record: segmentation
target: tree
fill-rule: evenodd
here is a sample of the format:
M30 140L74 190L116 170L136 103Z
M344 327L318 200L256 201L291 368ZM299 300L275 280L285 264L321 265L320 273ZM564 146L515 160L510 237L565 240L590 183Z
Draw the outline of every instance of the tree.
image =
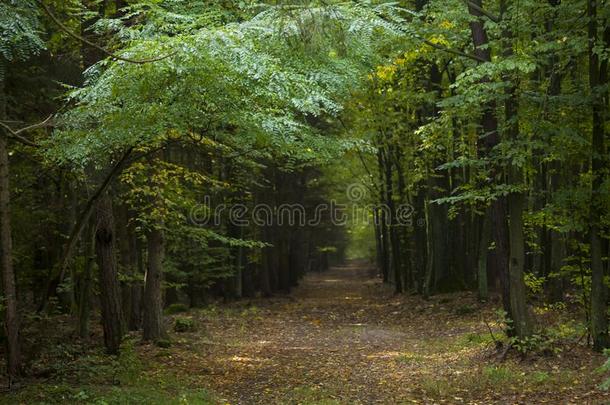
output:
M591 268L592 277L591 282L591 333L595 349L602 350L610 346L610 337L608 333L607 306L607 287L603 278L607 273L604 269L603 256L607 254L607 244L603 240L601 220L604 202L603 188L608 175L608 162L605 141L606 136L604 122L608 107L607 89L605 93L599 90L608 83L608 60L606 59L600 64L600 59L596 47L605 40L607 46L610 38L610 26L604 26L604 37L600 39L598 31L598 2L593 0L587 0L587 14L589 18L588 27L589 84L591 93L592 131L591 151L592 191L592 199L590 209L590 232Z
M112 200L110 195L106 194L98 202L96 208L96 216L97 220L95 242L97 261L99 272L101 309L104 334L104 343L108 354L118 354L125 329L121 302L120 287L118 282L116 250L115 245L116 241Z
M24 142L29 142L3 123L0 136L0 264L2 275L4 306L5 328L7 335L7 351L8 373L11 380L19 376L21 371L20 334L16 284L13 262L13 249L10 206L9 161L9 152L8 139L12 136ZM38 21L35 9L29 1L19 1L0 4L0 123L6 119L7 100L5 90L5 81L7 64L16 60L23 60L38 52L44 46L38 35Z

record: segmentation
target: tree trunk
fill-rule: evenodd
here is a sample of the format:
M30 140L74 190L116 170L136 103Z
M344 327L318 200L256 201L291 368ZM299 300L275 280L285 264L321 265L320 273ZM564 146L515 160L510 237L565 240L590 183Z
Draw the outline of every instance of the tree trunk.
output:
M145 280L143 306L144 306L143 319L143 339L147 341L157 341L165 336L165 332L163 328L162 311L162 270L164 254L164 239L162 230L157 226L153 225L152 229L147 232L148 265Z
M510 223L509 227L510 243L510 258L509 271L510 293L511 317L516 335L520 338L524 338L530 336L532 332L531 322L526 303L526 287L524 281L525 240L523 230L523 205L524 197L522 193L514 193L509 196L509 209Z
M87 338L89 335L89 330L90 308L91 292L92 276L95 258L95 239L96 231L94 221L90 221L89 227L85 241L85 261L82 278L81 277L78 305L78 333L81 338Z
M430 201L425 201L426 222L425 220L426 228L426 249L427 253L425 265L425 270L423 282L422 293L424 298L427 299L430 297L432 290L432 286L434 275L434 258L436 254L435 247L432 239L431 220L431 216Z
M373 207L372 211L373 215L373 224L375 240L376 263L377 271L377 275L382 276L383 275L382 271L383 267L383 256L381 235L379 219L379 211L378 207Z
M130 326L129 324L130 329L136 330L140 329L142 322L142 307L143 285L144 267L143 246L141 239L137 236L132 239L133 249L132 253L133 257L132 261L136 263L135 274L136 281L133 282L131 286L131 291Z
M99 272L99 278L100 298L102 310L102 319L104 334L104 341L106 349L109 354L118 354L124 330L120 287L118 277L115 243L114 221L112 200L109 194L105 193L97 203L96 212L97 221L96 240L96 253Z
M549 285L549 298L551 302L558 302L562 301L564 289L564 278L561 273L562 266L567 255L566 248L566 235L551 228L549 232L549 245L550 251L546 250L544 253L548 258L549 273L551 274ZM548 189L552 198L555 198L557 193L562 187L564 180L564 173L562 173L562 162L555 161L550 164L550 171ZM552 56L549 65L551 72L549 87L549 96L553 98L561 95L561 82L562 74L553 68L558 62L558 56ZM547 32L552 32L554 28L554 19L550 19L547 23ZM560 0L549 0L549 4L555 8L559 5ZM553 18L557 18L555 13Z
M523 213L525 196L523 192L517 191L508 195L508 206L510 222L509 229L509 249L510 253L509 270L509 288L511 313L516 336L522 339L532 335L531 319L528 312L526 297L526 288L524 280L525 246L525 238L523 228ZM508 137L515 142L519 141L518 101L517 88L511 75L505 75L504 79L510 86L506 89L505 114L505 122L508 127L507 132ZM524 182L523 170L512 162L509 174L509 181L513 186L520 187ZM507 28L504 32L505 45L504 56L509 57L513 54L512 47L512 32Z
M527 306L527 293L524 279L525 257L525 236L523 232L523 212L525 200L525 193L517 191L508 195L508 210L510 220L509 233L510 260L509 265L510 299L511 313L516 335L521 339L528 337L532 334L531 318ZM513 78L508 75L503 79L511 85L506 90L507 97L504 105L505 121L508 125L507 136L517 143L519 136L518 108L519 104L516 85ZM512 185L519 187L523 185L523 172L521 168L513 163L510 168L509 180ZM513 54L512 45L512 32L505 30L504 35L506 42L504 56L508 57Z
M506 205L504 200L496 199L492 204L491 210L492 218L493 239L496 245L493 264L495 273L500 280L502 288L503 307L511 318L509 273L507 225L506 216ZM482 0L470 0L468 7L469 12L474 18L470 23L475 55L482 60L491 62L491 53L488 44L488 37L484 26L483 15L480 10L482 6ZM479 157L484 157L500 142L496 112L496 104L493 100L486 103L483 107L483 112L481 122L485 137L483 141L478 143ZM493 182L500 174L495 167L490 167L490 181ZM486 78L484 82L490 80Z
M391 264L392 262L391 273L393 276L394 289L395 293L403 293L402 274L402 264L400 250L400 244L394 198L394 189L392 175L392 155L389 145L385 151L383 160L385 172L385 180L386 204L389 209L389 230L391 249Z
M379 187L380 193L378 202L382 205L377 210L378 214L377 218L379 226L380 235L379 235L381 246L381 269L382 279L385 284L390 281L390 252L388 227L389 222L387 217L388 213L384 206L386 196L384 174L384 163L381 148L378 148L377 156L379 171Z
M593 179L592 186L592 198L590 210L590 225L591 285L591 333L595 350L600 351L610 346L610 338L608 334L607 306L606 301L607 290L604 283L603 240L601 225L602 197L604 179L605 163L605 144L604 111L607 106L603 97L599 93L599 88L607 83L607 65L600 69L599 62L599 57L595 51L595 47L598 43L597 4L596 0L587 0L589 48L589 82L592 100L592 135L591 166Z
M402 247L401 255L403 291L411 289L412 271L411 242L409 235L409 229L405 223L400 223L397 217L397 225L399 228L399 240ZM397 175L397 187L400 204L404 204L408 203L408 198L406 192L406 181L401 162L403 153L400 145L397 145L395 151L394 165Z
M487 266L487 262L489 254L489 247L491 236L491 214L490 210L487 210L481 222L482 222L479 245L477 274L478 290L478 297L480 301L487 301L488 297L488 287Z
M16 282L13 264L12 234L10 212L9 165L8 143L7 136L3 131L0 135L0 263L2 274L5 326L7 341L7 369L9 377L9 383L21 374L20 333L19 318L17 304ZM4 87L4 81L0 79L0 120L4 120L6 105Z
M291 286L295 287L298 286L300 278L303 276L305 271L304 266L306 260L305 255L307 241L305 240L303 227L296 223L292 230L292 235L290 243L290 254L291 282Z
M431 254L428 250L427 241L427 225L425 201L423 190L418 190L414 199L415 205L415 216L414 225L413 244L415 248L415 263L414 276L416 289L419 293L424 294L426 267L427 269L427 257Z

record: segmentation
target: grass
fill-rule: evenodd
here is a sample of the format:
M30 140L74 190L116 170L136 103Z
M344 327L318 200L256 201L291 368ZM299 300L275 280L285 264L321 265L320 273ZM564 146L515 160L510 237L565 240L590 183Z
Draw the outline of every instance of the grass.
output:
M425 361L426 357L423 355L417 353L413 353L409 352L408 353L404 353L397 357L397 361L404 364L412 364L416 365L421 363Z
M173 390L163 390L153 385L143 384L120 386L97 386L97 385L74 387L66 383L57 384L38 384L27 387L14 394L7 394L0 398L0 403L5 404L82 404L109 405L138 404L165 405L182 404L205 405L214 403L205 391L201 391L181 389Z
M544 369L536 369L536 362L523 362L516 358L496 364L485 356L494 351L494 340L490 334L483 332L479 333L467 333L451 336L443 336L427 338L415 348L409 346L397 359L397 363L419 370L421 375L417 384L420 393L430 400L434 401L468 397L485 398L493 402L494 395L521 395L529 393L558 393L563 389L577 384L579 376L582 372L577 369L552 367L547 362L551 364L556 362L553 357L543 357L542 364ZM575 333L573 325L565 326L559 325L557 335L574 337Z
M296 403L304 405L338 405L342 403L336 399L332 398L332 393L317 386L302 386L296 388L290 393L291 403Z
M88 353L82 356L75 357L73 361L64 363L62 369L50 380L26 385L22 389L0 396L0 404L87 404L102 405L145 404L159 405L170 404L182 404L205 405L215 403L205 390L191 387L171 371L165 369L159 364L144 360L136 353L133 340L127 340L124 344L119 357L106 356L101 352Z
M490 334L486 333L468 333L456 336L447 336L433 337L424 339L424 343L420 346L425 349L426 354L451 353L458 353L465 350L489 346L494 344L494 340Z
M427 376L422 379L420 386L423 392L428 396L434 398L443 398L458 395L465 392L472 393L507 392L554 391L558 388L571 383L575 377L574 372L566 371L551 374L545 371L526 371L511 364L493 365L486 366L473 372L453 377L445 377Z
M456 347L467 348L475 346L486 346L494 344L495 342L494 338L497 339L499 338L495 336L493 337L488 333L468 333L458 337L454 340ZM502 335L498 336L502 338Z

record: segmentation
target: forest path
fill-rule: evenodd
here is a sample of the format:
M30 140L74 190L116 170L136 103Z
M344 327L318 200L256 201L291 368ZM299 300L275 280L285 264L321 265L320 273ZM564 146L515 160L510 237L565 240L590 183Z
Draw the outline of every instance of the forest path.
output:
M427 301L408 295L397 296L372 273L371 265L352 261L349 265L335 267L324 273L308 274L291 295L265 299L247 300L193 313L199 331L185 334L173 345L170 357L164 360L188 386L207 387L221 404L385 404L412 403L547 403L560 394L563 403L590 403L584 399L593 394L591 380L583 387L578 387L580 361L577 354L552 361L570 362L574 367L572 393L560 392L558 385L564 386L572 375L554 374L558 367L553 363L539 362L514 368L509 365L494 366L495 351L484 321L494 319L493 306L478 304L471 293L436 296ZM585 365L590 371L596 366ZM575 402L565 401L566 395Z
M393 389L384 385L390 371L389 362L400 354L408 335L396 325L387 321L387 317L399 310L400 301L393 301L391 292L384 288L366 263L353 262L345 266L337 266L326 272L308 274L301 283L287 299L281 298L268 303L261 303L263 307L252 311L256 314L254 322L248 322L231 333L228 342L237 341L236 345L228 345L222 354L216 353L214 358L219 370L227 374L216 381L213 388L231 403L254 403L291 402L295 403L329 399L387 403Z

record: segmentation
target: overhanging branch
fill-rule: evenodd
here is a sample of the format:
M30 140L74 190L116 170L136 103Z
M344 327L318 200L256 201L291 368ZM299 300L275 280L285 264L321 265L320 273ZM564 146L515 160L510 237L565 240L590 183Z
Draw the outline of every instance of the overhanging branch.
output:
M469 54L456 49L450 48L437 44L425 39L420 37L419 39L423 41L427 45L439 50L459 56L465 57L478 62L486 62L488 61L478 56L473 54Z
M471 1L467 0L464 0L464 2L467 6L472 8L472 9L477 11L492 21L498 24L501 20L501 18L487 11L483 8L479 6Z
M93 195L89 198L85 206L77 219L76 223L71 232L63 250L62 256L55 271L51 274L42 300L37 311L42 312L45 308L49 298L55 291L59 283L64 277L71 259L78 240L91 214L96 203L102 195L106 192L112 181L126 166L134 148L130 147L125 151L121 157L108 173Z
M51 121L53 116L51 115L44 120L38 123L27 126L17 130L13 130L10 126L5 123L0 121L0 126L4 128L8 132L8 136L13 139L25 145L38 148L40 145L20 135L25 132L39 128L48 126L53 125Z
M64 32L75 39L99 50L110 57L127 62L137 64L144 64L162 60L173 56L177 52L173 52L167 55L155 58L138 60L121 56L106 49L73 32L68 28L51 12L50 8L43 3L42 0L36 0L38 4L42 7L44 11L55 24Z

